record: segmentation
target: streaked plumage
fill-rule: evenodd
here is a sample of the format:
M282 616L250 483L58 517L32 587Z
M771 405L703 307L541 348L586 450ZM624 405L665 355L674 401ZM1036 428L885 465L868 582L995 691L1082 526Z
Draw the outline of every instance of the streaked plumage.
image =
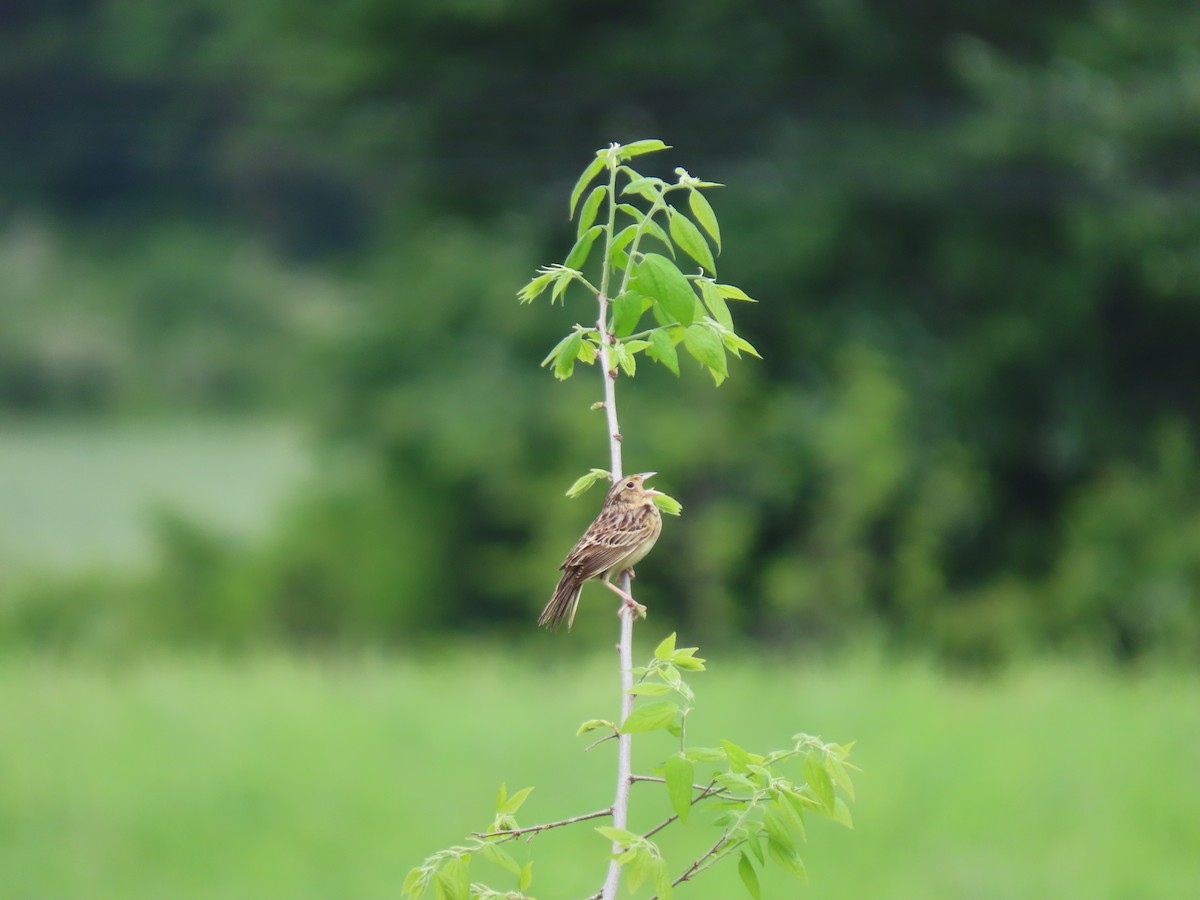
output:
M644 481L656 473L648 472L623 478L609 490L600 514L589 527L561 566L563 574L552 597L539 618L539 624L554 630L566 618L569 630L572 626L583 583L589 579L600 578L602 583L621 596L627 605L638 606L629 595L608 580L640 562L653 546L661 531L661 515L652 498L660 493L644 486Z

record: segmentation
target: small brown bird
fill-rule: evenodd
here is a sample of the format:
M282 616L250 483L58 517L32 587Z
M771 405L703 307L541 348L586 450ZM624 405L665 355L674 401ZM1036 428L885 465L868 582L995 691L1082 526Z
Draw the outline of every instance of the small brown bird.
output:
M552 597L539 618L539 624L554 630L566 617L569 631L573 623L583 583L590 579L599 578L603 584L621 596L626 606L644 613L644 609L628 594L609 580L642 560L654 545L661 531L662 515L652 499L661 492L644 487L644 481L657 473L647 472L624 477L610 488L601 511L562 564L563 574Z

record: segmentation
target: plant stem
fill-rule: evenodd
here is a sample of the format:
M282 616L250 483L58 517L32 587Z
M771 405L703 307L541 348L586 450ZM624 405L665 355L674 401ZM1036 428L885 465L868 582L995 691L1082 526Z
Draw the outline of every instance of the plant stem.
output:
M474 837L484 840L499 838L494 843L500 843L526 834L533 835L555 828L569 825L588 820L610 816L612 812L612 807L564 819L521 828L481 833L473 833Z
M621 441L615 395L616 368L612 365L609 347L612 338L607 327L608 299L603 293L598 296L599 304L600 359L605 388L605 405L610 443L611 471L614 483L622 478ZM632 656L633 610L624 605L620 612L621 625L619 651L621 678L621 714L617 722L623 722L631 714L634 697L629 692L633 685ZM631 736L622 732L618 737L617 784L612 810L614 827L626 830L628 822L628 807L631 782ZM615 900L620 881L621 866L615 859L610 862L601 897L605 900ZM632 590L628 572L620 575L620 586L627 594ZM620 846L614 842L614 856L620 852Z

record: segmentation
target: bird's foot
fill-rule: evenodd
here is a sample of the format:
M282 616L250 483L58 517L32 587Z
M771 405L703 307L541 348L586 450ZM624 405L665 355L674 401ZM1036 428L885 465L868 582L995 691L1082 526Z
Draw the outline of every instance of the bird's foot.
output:
M646 606L639 603L630 597L627 598L618 612L618 616L622 615L626 610L630 610L640 619L645 619L647 615L647 610Z

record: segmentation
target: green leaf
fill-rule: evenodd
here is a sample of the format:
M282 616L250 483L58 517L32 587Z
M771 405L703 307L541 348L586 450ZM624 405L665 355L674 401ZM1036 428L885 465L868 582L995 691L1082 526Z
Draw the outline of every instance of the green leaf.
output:
M638 843L641 839L640 836L630 831L612 826L598 826L594 829L603 836L613 842L625 847Z
M724 750L719 748L691 747L682 752L687 758L697 762L722 762L726 760L726 754Z
M665 860L660 857L656 861L655 878L655 889L659 900L671 900L673 893L673 889L672 880Z
M577 730L576 737L601 728L605 728L616 731L615 723L604 719L590 719L581 724Z
M582 343L577 353L578 360L589 365L593 364L597 356L598 351L598 347L591 338L586 338Z
M528 787L520 790L514 794L507 798L503 808L496 810L514 816L534 789L533 787Z
M655 300L666 313L682 324L689 325L694 321L695 294L685 277L672 261L661 255L648 253L639 262L633 282L635 289Z
M620 342L610 347L610 354L615 357L620 367L630 378L636 374L636 361L633 352L628 344Z
M602 480L607 481L611 481L611 475L607 470L592 468L589 473L577 479L567 491L565 496L572 498L579 496L588 490L597 482Z
M788 871L796 875L807 884L807 874L803 863L795 849L782 846L768 837L768 851L775 862Z
M706 197L698 190L691 190L689 197L689 204L692 214L696 220L713 239L719 251L721 247L721 235L716 215Z
M585 169L572 190L569 209L569 218L573 218L578 200L587 186L606 166L606 158L602 155L598 155Z
M507 802L507 795L506 784L502 783L499 788L496 803L495 812L501 812L505 803Z
M736 772L744 772L751 761L750 754L738 745L726 740L722 740L721 743L732 770Z
M668 701L662 701L642 706L636 707L621 726L620 730L622 734L642 733L661 729L672 723L680 711L675 703Z
M739 351L744 351L749 353L757 358L762 358L758 351L750 343L739 336L731 332L722 333L722 339L727 348L736 355L740 355Z
M648 219L644 226L644 232L661 242L671 255L673 259L675 255L674 249L674 245L660 225L652 219Z
M699 648L693 647L691 648L683 648L676 651L671 661L676 667L689 671L705 671L705 659L694 656L695 651Z
M522 304L531 302L545 290L558 276L558 270L542 271L519 291L517 295Z
M669 515L678 516L682 513L682 504L674 498L668 495L660 493L653 496L652 501L662 512Z
M635 141L620 148L617 155L620 160L625 161L639 155L659 151L666 149L670 149L670 146L657 139L645 139Z
M691 761L676 753L666 760L664 766L664 774L667 788L672 807L682 823L686 823L692 807L694 767Z
M763 823L770 840L795 853L796 852L795 843L791 833L779 813L769 807L765 810Z
M708 279L700 279L699 283L701 295L705 305L711 314L713 319L732 332L734 327L732 317L724 298L717 289L714 283Z
M728 376L728 370L723 341L714 330L703 324L697 323L687 328L684 337L684 344L690 354L710 371L718 385Z
M677 352L674 344L665 328L658 328L651 332L650 337L651 346L648 352L650 356L678 377L680 373Z
M529 861L521 868L518 881L518 890L523 893L529 888L532 883L533 877L532 871L533 861Z
M595 221L597 213L608 191L608 185L599 185L592 190L582 207L577 228L577 238L582 236L584 232L590 228Z
M483 858L501 867L511 874L519 876L520 872L520 866L513 857L496 843L492 842L485 842L480 846L478 851Z
M470 879L469 856L454 857L446 862L436 876L436 883L444 894L447 900L470 900Z
M574 332L560 344L555 359L554 373L556 378L560 380L565 380L571 376L578 353L583 342L581 332Z
M750 896L755 900L761 900L761 891L757 875L752 863L745 852L741 853L738 865L738 873Z
M632 334L645 310L649 307L651 301L635 291L627 291L613 300L613 332L619 339Z
M716 286L721 295L726 298L748 302L758 302L748 295L745 292L733 285L717 284Z
M805 759L803 766L804 775L808 786L815 796L826 815L832 815L835 807L834 787L830 776L818 754L818 750L811 750Z
M625 227L614 236L609 248L609 262L615 264L618 268L623 269L627 267L628 257L623 251L626 246L631 242L638 232L638 226L634 223Z
M676 244L697 262L711 273L715 274L715 262L707 242L697 227L683 214L673 208L668 207L668 222L670 235Z
M590 253L593 244L596 239L603 231L602 226L596 225L590 228L580 236L564 262L566 268L578 270L582 268Z
M826 758L826 766L836 784L853 800L855 796L853 784L843 761L836 756L831 755Z
M848 807L844 800L840 797L835 797L834 809L831 816L832 820L841 824L850 829L854 828L852 816Z
M659 643L654 652L654 655L656 659L666 662L670 661L675 651L677 634L673 632Z
M424 893L427 885L426 869L417 866L408 872L401 886L401 892L412 900L420 900Z
M631 695L644 696L660 696L672 692L671 686L661 682L644 682L631 687L626 693Z
M664 184L662 178L638 176L626 184L621 191L621 195L634 194L652 202L656 200L661 195Z
M653 874L655 860L647 850L639 848L623 866L627 881L628 890L633 893Z

